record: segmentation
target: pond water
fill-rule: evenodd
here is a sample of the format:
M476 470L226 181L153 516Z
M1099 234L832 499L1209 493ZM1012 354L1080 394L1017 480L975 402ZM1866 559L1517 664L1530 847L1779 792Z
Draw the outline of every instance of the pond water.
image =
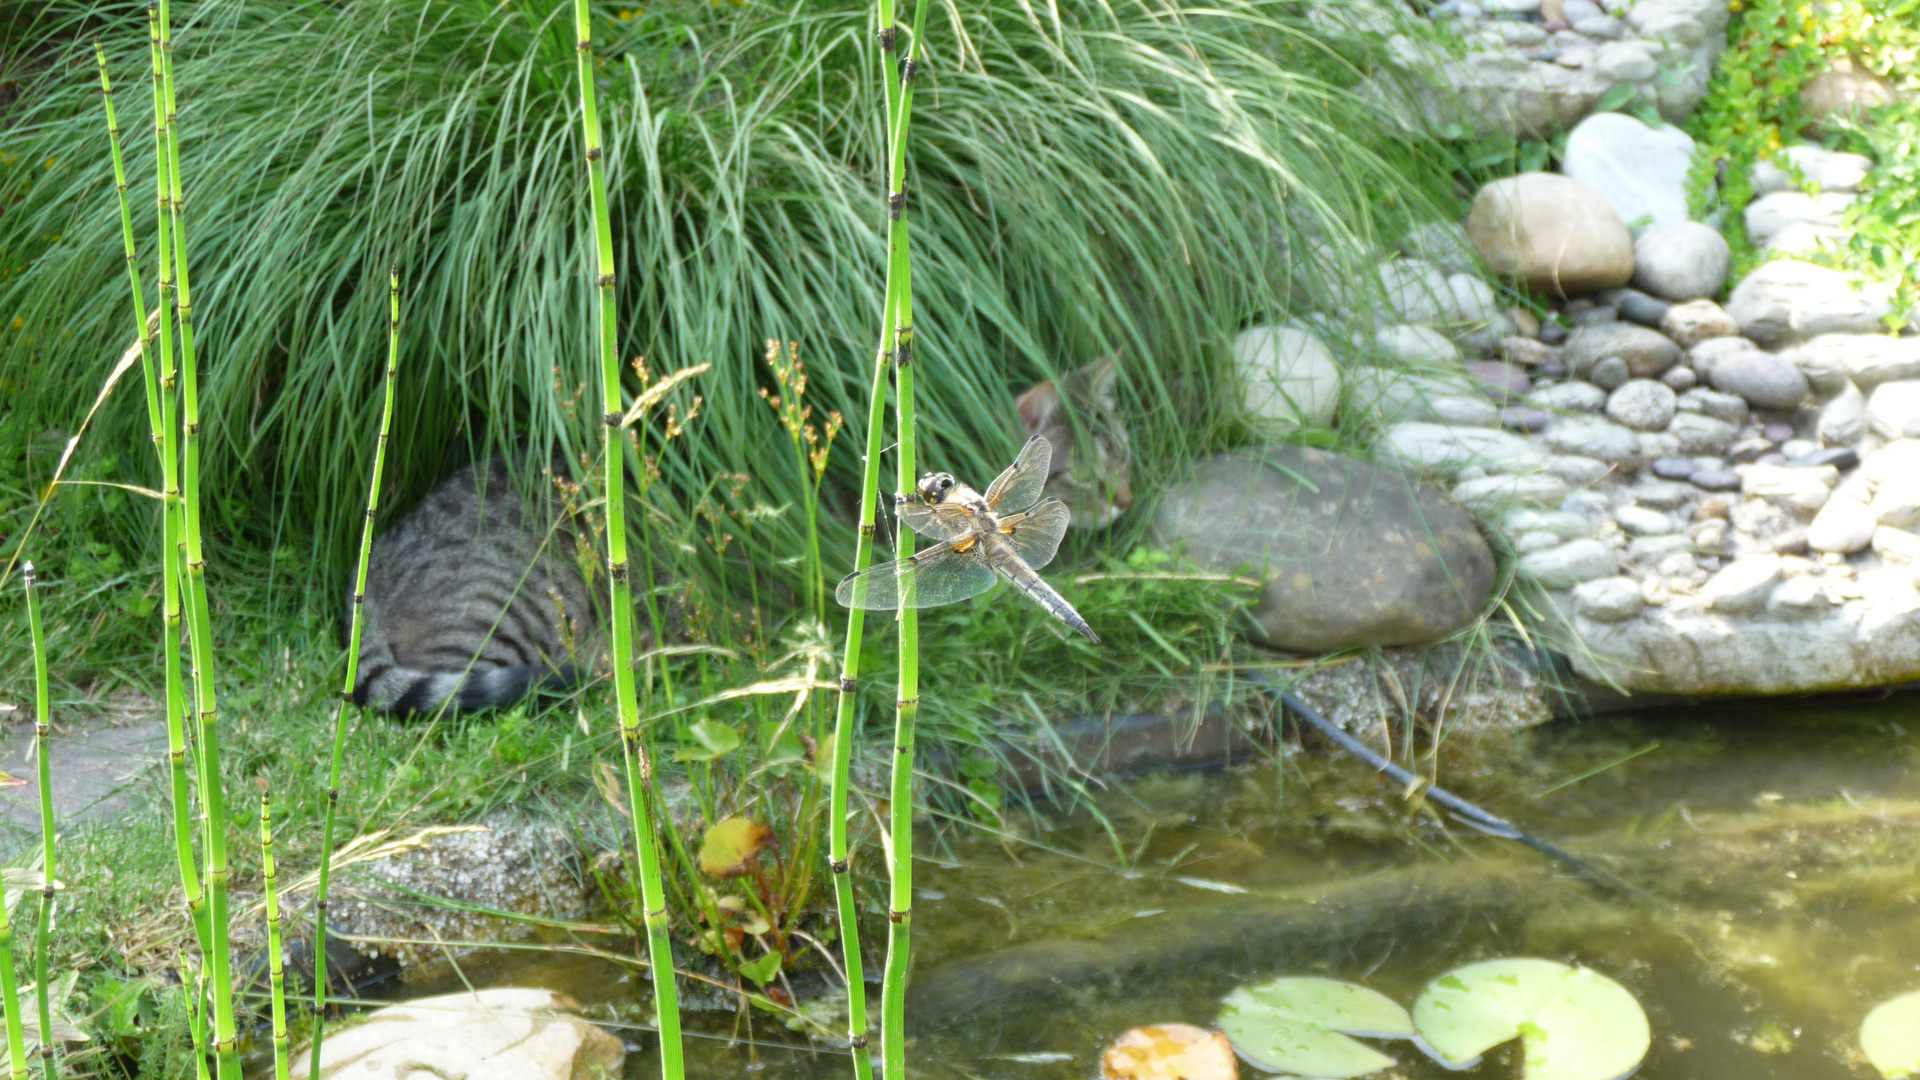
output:
M1920 699L1899 695L1871 704L1701 707L1551 724L1497 749L1456 747L1441 777L1450 789L1579 855L1626 886L1607 889L1523 846L1410 811L1402 793L1331 750L1231 770L1140 778L1102 797L1098 810L1010 822L1012 841L968 832L922 837L909 1020L913 1072L924 1077L1059 1080L1097 1076L1100 1048L1126 1027L1176 1020L1209 1026L1231 989L1284 975L1325 975L1364 983L1408 1005L1426 982L1461 964L1502 955L1539 956L1593 967L1627 986L1645 1006L1655 1036L1643 1080L1780 1080L1874 1075L1854 1051L1859 1021L1874 1004L1920 986ZM807 1047L763 1014L748 1029L738 1017L703 1014L688 1051L695 1076L848 1077L843 1055ZM563 957L514 952L462 963L471 984L539 984L566 991L593 1009L633 1013L645 976ZM1386 1076L1417 1080L1451 1075L1404 1042L1377 1044L1400 1061ZM650 1038L635 1034L628 1076L657 1076ZM1474 1074L1517 1077L1517 1053L1496 1050ZM1639 755L1570 785L1565 782L1643 750Z

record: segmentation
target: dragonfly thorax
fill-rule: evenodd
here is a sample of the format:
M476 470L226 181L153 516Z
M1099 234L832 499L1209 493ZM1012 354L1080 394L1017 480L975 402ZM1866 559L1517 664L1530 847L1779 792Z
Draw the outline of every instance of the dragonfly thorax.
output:
M917 484L917 492L924 502L939 503L959 484L952 474L942 472L924 474Z

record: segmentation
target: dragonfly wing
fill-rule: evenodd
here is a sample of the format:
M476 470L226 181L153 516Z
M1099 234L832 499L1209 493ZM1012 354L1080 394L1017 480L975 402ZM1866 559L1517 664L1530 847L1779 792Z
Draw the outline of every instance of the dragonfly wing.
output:
M1014 463L994 480L984 494L990 509L1011 511L1027 509L1039 500L1050 472L1051 460L1051 445L1045 437L1036 435L1028 440Z
M1037 570L1049 564L1053 560L1068 527L1071 514L1066 504L1056 498L1047 498L1025 514L1013 515L1001 521L1000 528L1007 536L1016 554L1031 568Z
M979 523L977 516L963 506L948 504L929 504L904 497L896 504L896 512L900 520L917 534L939 541L949 541L961 539L971 534Z
M845 607L869 610L936 607L968 599L990 589L997 577L980 553L978 540L969 538L940 544L908 558L884 563L843 579L836 591L836 600Z

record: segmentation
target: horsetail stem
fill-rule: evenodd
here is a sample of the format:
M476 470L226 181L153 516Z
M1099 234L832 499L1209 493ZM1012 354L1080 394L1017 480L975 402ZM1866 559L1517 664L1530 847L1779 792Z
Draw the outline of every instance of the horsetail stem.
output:
M160 33L157 7L148 7L156 169L157 285L158 326L154 338L158 355L143 358L143 372L150 372L159 398L159 426L154 432L163 480L162 551L163 621L162 656L165 686L173 828L177 862L189 916L203 952L208 941L206 899L193 847L193 809L186 734L187 703L180 647L185 620L180 561L177 556L183 531L179 469L177 378L174 363L170 301L174 291L172 266L169 256L172 232L167 189L167 150ZM130 230L125 236L126 246L133 248Z
M271 793L263 791L260 806L260 838L267 931L271 1008L272 1053L276 1080L289 1080L289 1039L286 1015L285 977L277 886L277 872L273 849Z
M222 780L209 605L206 588L206 557L200 517L200 418L187 240L177 117L177 95L172 72L169 0L159 0L158 12L160 83L163 112L166 201L172 228L176 315L179 320L183 446L182 490L184 557L187 576L186 609L194 673L194 707L197 723L201 801L205 817L203 836L208 907L203 944L210 982L213 1044L220 1080L241 1080L227 922L230 869L226 841L227 816Z
M913 769L919 690L918 623L910 592L901 598L899 626L899 684L890 789L890 882L888 944L882 983L882 1030L883 1074L889 1080L905 1078L905 994L911 954ZM899 66L899 88L890 95L887 184L889 283L894 298L890 324L883 320L882 334L892 331L898 417L898 495L912 498L916 485L913 331L910 233L906 214L906 143L910 123L913 77L921 51L926 2L917 0L911 39ZM910 558L915 544L910 530L901 529L895 557ZM881 0L882 27L893 28L892 0Z
M345 678L336 708L319 866L313 904L315 929L310 1076L321 1076L321 1050L328 986L326 942L326 917L334 836L346 739L348 732L347 714L357 684L357 662L363 627L363 610L374 524L379 506L381 481L395 403L399 349L399 295L398 266L389 271L389 346L384 378L383 410L371 473L351 603Z
M43 628L36 595L37 573L33 562L26 562L23 568L23 583L33 657L35 692L36 750L39 754L39 779L46 864L43 873L43 900L35 961L39 984L39 1041L43 1047L51 1047L51 1027L45 975L46 923L50 910L52 887L52 824L50 778L45 751L45 735L50 722L46 654ZM14 934L7 917L5 898L0 896L0 1003L4 1003L9 1077L28 1077L23 1022L14 966L13 947ZM52 1067L50 1055L45 1062Z
M684 1073L678 1001L666 904L653 821L654 793L651 761L641 728L633 674L632 590L626 540L624 463L626 446L621 435L623 408L617 340L614 255L604 156L594 88L589 1L575 0L575 22L583 136L595 237L598 332L603 404L603 450L606 471L604 499L608 550L613 681L620 726L630 812L641 879L641 897L658 1018L662 1075L667 1080L680 1080Z

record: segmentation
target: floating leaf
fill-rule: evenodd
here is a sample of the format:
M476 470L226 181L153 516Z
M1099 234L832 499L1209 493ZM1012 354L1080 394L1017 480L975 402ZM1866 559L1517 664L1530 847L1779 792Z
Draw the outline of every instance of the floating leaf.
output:
M763 987L777 976L781 968L781 954L775 949L754 960L740 965L739 972Z
M1130 1029L1107 1047L1102 1058L1102 1077L1106 1080L1237 1080L1238 1071L1232 1048L1225 1035L1186 1024L1167 1024Z
M1395 1064L1393 1059L1347 1036L1352 1035L1403 1039L1414 1035L1414 1025L1403 1007L1373 990L1330 978L1283 978L1260 986L1238 989L1227 997L1219 1025L1242 1055L1261 1069L1334 1080L1364 1075Z
M1881 1004L1869 1013L1861 1027L1861 1047L1867 1059L1888 1080L1899 1080L1903 1077L1920 1076L1920 990Z
M1468 1068L1487 1050L1517 1037L1522 1039L1524 1061L1523 1080L1617 1080L1636 1069L1650 1045L1650 1029L1644 1012L1628 990L1596 972L1539 959L1509 958L1464 966L1427 985L1414 1005L1413 1020L1425 1044L1451 1068Z
M748 872L751 863L767 845L772 834L769 828L745 816L735 816L723 820L707 830L699 856L701 869L711 876L724 879L739 876Z
M709 761L729 753L741 745L742 739L738 732L729 726L710 719L704 719L689 725L689 732L700 746L682 748L676 756L682 761Z

